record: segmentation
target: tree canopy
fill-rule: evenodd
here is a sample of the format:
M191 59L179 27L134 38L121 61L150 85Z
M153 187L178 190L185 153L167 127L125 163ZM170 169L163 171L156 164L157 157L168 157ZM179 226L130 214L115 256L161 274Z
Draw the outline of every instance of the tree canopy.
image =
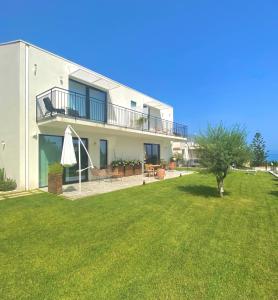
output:
M262 133L257 132L254 137L251 146L251 154L252 152L251 162L252 166L259 166L263 165L266 162L267 156L266 148L264 140L261 134Z
M240 127L241 126L236 125L230 128L226 128L222 123L214 127L209 125L206 131L202 133L196 138L199 148L200 164L216 176L217 186L220 196L223 196L224 190L224 180L231 165L239 166L249 160L249 151L246 140L247 135L245 130Z

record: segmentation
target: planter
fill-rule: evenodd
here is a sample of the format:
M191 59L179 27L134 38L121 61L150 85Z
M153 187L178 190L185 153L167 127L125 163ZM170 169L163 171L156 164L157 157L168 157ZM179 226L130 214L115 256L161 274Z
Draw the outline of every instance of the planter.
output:
M159 169L158 168L156 178L160 180L163 180L165 176L165 169L161 169L163 168Z
M127 166L129 165L125 166L124 171L124 176L130 176L134 175L133 166Z
M173 161L169 163L169 168L170 170L174 170L176 167L176 162Z
M59 195L57 194L62 194L62 174L48 174L48 192Z
M119 176L124 177L125 175L125 168L122 166L118 166L120 167L115 167L114 166L113 171L115 171L115 174L116 172Z
M134 169L134 175L141 175L142 173L142 166L141 165L139 166L135 166Z

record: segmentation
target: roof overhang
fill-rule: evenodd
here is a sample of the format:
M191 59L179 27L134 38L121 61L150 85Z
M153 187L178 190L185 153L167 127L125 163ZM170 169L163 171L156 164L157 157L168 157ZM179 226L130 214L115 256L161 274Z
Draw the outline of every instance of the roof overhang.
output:
M153 100L149 99L151 100L144 103L145 104L149 106L160 110L164 109L168 109L172 107L168 105L163 103L156 100Z
M90 72L80 69L79 69L70 74L70 76L71 78L85 82L101 88L105 90L109 90L114 89L120 87L120 84L117 83L113 81L98 75L99 74L91 73Z

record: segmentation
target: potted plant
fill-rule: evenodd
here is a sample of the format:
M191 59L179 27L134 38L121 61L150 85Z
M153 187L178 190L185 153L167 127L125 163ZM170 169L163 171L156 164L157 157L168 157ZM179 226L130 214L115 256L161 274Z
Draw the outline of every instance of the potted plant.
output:
M160 180L163 180L165 176L165 169L161 168L157 170L156 178Z
M169 168L170 170L174 170L176 167L176 159L173 155L170 159Z
M114 171L116 171L117 174L119 174L119 176L123 177L124 175L124 170L125 162L122 160L113 160L111 164Z
M62 181L63 169L62 165L57 162L50 165L49 164L48 171L48 192L55 194L62 194Z
M133 161L126 161L125 166L125 176L130 176L134 175L133 172Z
M142 173L142 162L139 160L135 160L134 163L134 175L141 175Z

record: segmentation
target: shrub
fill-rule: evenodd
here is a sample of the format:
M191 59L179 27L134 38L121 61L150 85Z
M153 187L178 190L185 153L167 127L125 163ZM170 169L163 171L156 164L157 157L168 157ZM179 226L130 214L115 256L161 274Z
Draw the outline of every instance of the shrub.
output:
M10 178L6 178L5 172L4 168L1 168L0 171L0 191L10 191L16 189L17 186L16 181Z
M60 163L56 162L54 163L49 165L48 170L48 174L54 174L52 175L59 174L63 174L63 167Z
M5 173L4 168L0 168L0 182L3 181L4 181L5 175Z
M8 178L4 181L0 181L0 191L11 191L16 189L17 185L15 180Z

